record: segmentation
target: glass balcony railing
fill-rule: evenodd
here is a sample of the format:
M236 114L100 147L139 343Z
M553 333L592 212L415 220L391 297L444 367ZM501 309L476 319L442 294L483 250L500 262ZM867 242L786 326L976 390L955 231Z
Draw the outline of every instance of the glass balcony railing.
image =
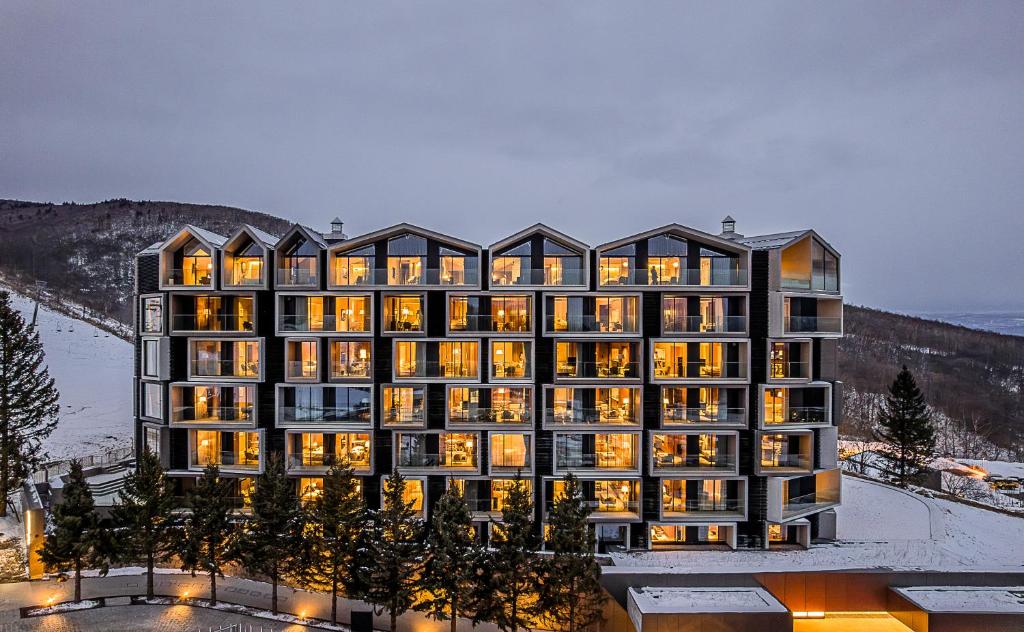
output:
M491 279L491 286L574 286L587 285L583 269L563 269L557 271L541 269L522 270L517 273L492 272Z
M746 331L747 323L747 316L722 316L709 320L700 315L682 315L678 316L666 314L663 321L664 333L741 333Z
M583 501L584 506L590 509L593 514L618 514L627 513L636 514L639 512L640 504L638 500L625 500L614 497L609 497L605 499L597 499L593 500L589 499ZM545 510L548 514L554 509L554 500L548 499L545 504Z
M531 331L528 317L518 318L496 318L488 314L474 314L451 319L449 323L449 330L455 332L486 332L509 333L527 333Z
M201 360L192 360L191 375L201 377L220 377L253 378L259 377L259 364L255 362L237 362L233 360L220 360L205 359Z
M566 333L604 333L625 334L638 332L638 324L636 320L627 321L602 318L593 315L575 314L564 318L551 314L547 314L547 331L551 332Z
M318 283L318 276L315 270L300 268L286 268L277 270L277 284L284 286L316 286Z
M784 329L785 333L840 333L842 326L842 319L838 317L814 316L790 316L784 320Z
M517 409L506 407L472 407L449 410L449 422L454 423L486 423L509 424L522 424L530 422L531 416L529 411L521 408Z
M825 507L833 505L839 502L839 495L837 490L822 490L783 499L783 505L782 510L784 515L797 513L820 507Z
M681 359L673 363L668 363L656 360L654 368L654 378L659 379L691 379L742 378L746 377L746 363L742 361L725 361L714 364L701 360L693 361L685 361Z
M172 412L172 421L186 423L192 422L201 423L245 423L254 421L254 408L251 404L242 406L174 406Z
M389 425L413 425L418 426L423 424L425 420L424 411L422 405L410 408L400 408L396 407L386 408L383 417L383 423Z
M633 425L641 423L634 411L625 408L621 409L602 407L595 408L583 407L574 407L570 408L550 408L546 409L547 418L550 423L568 425Z
M760 466L763 470L780 469L797 469L810 471L812 467L812 459L809 454L803 453L801 454L793 454L773 455L768 458L762 458Z
M810 377L811 363L800 361L769 361L769 379L805 379Z
M202 453L198 457L194 454L191 463L192 467L201 468L211 464L234 469L257 470L259 466L259 457L258 453L254 453L230 451L223 451L219 452L208 452Z
M621 470L631 470L637 467L635 456L614 455L599 453L568 454L562 453L556 449L556 468L563 469Z
M423 453L400 450L396 462L398 467L415 468L476 468L478 460L476 453L463 452L451 453Z
M745 423L746 411L744 407L726 407L722 406L714 407L699 406L695 407L688 407L684 405L674 405L668 404L662 406L663 423L698 424L717 423L740 424Z
M662 512L666 514L700 514L743 513L743 504L740 499L735 498L714 500L696 499L687 498L681 499L675 498L671 499L663 499Z
M165 279L165 284L169 286L192 287L212 287L212 270L188 269L175 268L167 271L167 275Z
M784 410L766 410L764 424L768 426L802 425L811 424L824 424L829 423L827 406L791 406Z
M357 406L315 406L309 405L287 406L278 406L280 421L288 423L320 423L325 422L348 423L367 423L371 421L371 412L369 403Z
M605 286L631 285L668 286L699 286L703 287L720 286L745 286L747 282L747 271L743 269L718 269L714 270L690 269L681 270L679 274L660 276L653 276L646 270L629 269L606 272L599 270L600 285Z
M173 314L171 321L172 331L235 332L254 332L254 324L251 320L252 316L241 316L234 314Z
M287 460L288 469L325 469L337 465L349 464L353 469L364 469L370 466L368 455L364 449L358 453L344 454L324 454L320 452L314 452L299 454L290 454Z
M342 318L329 314L314 318L304 315L281 314L279 323L281 332L312 332L353 333L369 333L369 320L362 317Z
M635 362L603 362L577 361L573 363L558 363L556 370L556 377L563 378L600 378L631 379L641 377L639 363Z
M478 378L479 371L474 367L470 367L460 363L433 361L418 361L414 363L400 364L396 366L396 377L401 378Z
M496 498L466 497L465 500L470 511L474 513L500 513L503 505L502 499Z
M291 379L309 379L314 380L318 379L319 373L319 368L315 362L311 363L306 361L296 360L296 361L286 361L286 376Z
M735 455L714 455L710 456L692 455L684 455L661 453L655 450L653 457L653 465L656 470L665 470L695 472L731 471L736 468L737 461Z
M478 261L477 257L465 257L465 270L451 270L436 268L396 269L391 271L384 269L378 269L363 271L358 274L341 275L335 274L333 284L338 286L357 287L390 286L394 287L427 285L436 286L475 286L479 284Z

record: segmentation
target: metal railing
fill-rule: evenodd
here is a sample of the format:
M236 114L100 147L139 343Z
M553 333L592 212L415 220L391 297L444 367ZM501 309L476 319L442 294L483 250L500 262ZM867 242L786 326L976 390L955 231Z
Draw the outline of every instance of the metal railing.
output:
M550 408L546 409L547 418L549 422L557 424L570 425L633 425L641 423L635 408L626 409L578 407L561 409Z
M769 409L765 411L764 426L800 425L809 424L821 424L828 423L828 408L824 406L791 406L783 410L773 410Z
M702 360L692 361L679 360L673 363L656 362L654 368L654 377L664 379L694 379L705 378L709 379L724 378L746 378L746 361L724 361L714 365Z
M582 269L563 269L557 270L536 269L522 270L516 275L509 273L491 272L491 287L512 286L574 286L585 285L586 281Z
M399 450L396 461L397 467L420 468L476 468L478 463L478 457L475 452L467 453L435 453L413 452Z
M283 286L314 286L318 285L318 276L316 270L299 267L292 267L288 268L278 268L276 276L277 284Z
M453 423L488 423L513 424L530 423L531 417L529 410L519 410L506 407L476 407L449 409L449 421Z
M721 406L710 408L705 406L691 407L680 405L663 404L662 409L663 422L670 423L701 424L710 423L724 423L735 424L744 423L746 418L746 410L742 407L727 407Z
M210 452L207 459L199 459L197 454L192 454L192 458L190 462L191 466L197 468L203 468L210 464L214 464L223 467L230 467L234 469L248 469L255 470L259 468L259 455L256 453L251 453L231 451Z
M720 499L715 501L697 498L689 498L681 499L674 498L662 501L662 512L667 513L739 513L743 511L743 504L739 498Z
M559 363L556 367L556 377L563 378L601 378L624 379L633 379L641 377L639 362L632 361L624 363L614 362L575 361L577 362Z
M784 320L784 329L785 333L840 333L842 325L842 317L814 316L790 316Z
M327 422L350 423L367 423L371 421L370 405L366 404L357 406L278 406L281 421L288 423L314 423Z
M402 378L479 378L479 371L461 363L433 361L418 361L411 363L397 365L395 376Z
M174 268L167 271L167 275L165 278L165 284L169 286L192 287L212 287L212 270L206 270L195 268L189 270L191 279L195 282L187 284L185 282L185 269L179 268Z
M179 313L172 316L171 323L172 331L185 331L189 332L196 331L211 332L215 331L232 332L254 332L254 324L249 317L242 317L236 314L208 314L204 315ZM205 321L201 326L199 321Z
M653 465L656 470L682 470L698 472L703 471L734 470L737 463L736 457L732 455L710 457L690 454L686 455L679 455L660 453L655 449L653 456Z
M339 318L332 314L326 314L314 321L306 315L299 315L281 314L279 324L280 330L284 332L321 332L344 333L367 333L371 330L368 316Z
M548 314L546 320L546 327L549 332L568 333L607 333L620 334L639 333L639 325L636 317L624 320L613 320L606 318L600 318L594 315L586 314L570 314L564 319L558 317L554 314Z
M625 270L605 272L599 268L599 285L604 286L636 285L643 286L699 286L703 287L720 286L746 286L748 274L746 270L737 268L704 270L700 269L681 269L679 273L665 276L659 275L652 275L649 270L630 268Z
M222 377L255 378L259 376L259 362L238 362L231 360L202 359L192 361L191 368L192 375L204 377Z
M788 454L771 457L767 459L762 457L760 468L764 469L779 468L788 468L806 470L810 470L812 466L812 457L808 454Z
M177 422L209 422L213 423L236 422L251 422L254 418L253 414L254 410L253 405L249 404L242 406L198 406L193 405L183 406L176 406L172 408L172 421ZM197 409L203 411L204 415L197 415Z
M779 361L773 360L769 362L769 379L801 379L810 377L811 363L802 361Z
M471 314L452 318L449 322L449 330L455 332L488 332L511 333L531 333L530 320L528 316L511 318L497 318L488 314Z

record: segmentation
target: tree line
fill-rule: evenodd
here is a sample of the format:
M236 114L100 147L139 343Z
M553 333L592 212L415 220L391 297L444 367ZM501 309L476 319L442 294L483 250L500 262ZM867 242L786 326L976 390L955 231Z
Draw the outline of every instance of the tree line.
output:
M306 503L297 496L280 455L271 455L264 472L257 477L248 512L238 513L229 479L222 477L216 465L207 466L188 495L187 510L178 508L171 484L155 453L141 453L135 471L128 475L109 520L100 520L80 464L73 463L64 491L64 501L56 505L40 556L47 568L63 577L74 576L76 601L81 600L81 571L98 567L102 575L111 564L143 563L146 568L146 595L154 599L153 575L156 564L175 562L184 571L209 577L210 603L217 604L217 581L232 564L271 583L271 611L278 613L278 588L281 583L331 594L331 622L336 624L339 596L371 603L377 616L388 613L392 632L400 615L415 608L436 619L449 621L453 632L460 617L474 623L491 622L504 632L539 626L570 632L586 629L600 620L605 598L598 580L600 569L594 555L595 537L587 518L591 511L574 476L565 476L563 492L554 500L546 526L546 552L537 553L541 546L529 482L517 475L511 484L498 520L491 520L491 546L482 546L475 530L487 523L474 523L470 508L455 481L437 501L430 521L424 521L403 494L405 479L396 469L385 482L381 508L371 509L364 503L360 480L346 463L334 466L325 474L322 492Z

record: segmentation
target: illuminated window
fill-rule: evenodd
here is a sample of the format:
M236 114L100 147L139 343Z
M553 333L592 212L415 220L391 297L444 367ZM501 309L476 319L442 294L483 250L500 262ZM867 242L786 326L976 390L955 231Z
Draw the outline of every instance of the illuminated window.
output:
M465 254L441 247L440 252L440 284L445 285L463 285L467 284L467 258ZM475 256L471 261L476 262Z
M183 286L206 286L211 285L213 264L212 254L206 246L194 238L190 238L182 248L182 264Z
M319 342L315 341L304 340L300 341L292 340L286 340L286 378L296 380L305 380L318 381Z
M331 340L330 345L331 360L330 369L330 379L363 378L372 377L371 371L372 367L371 342L367 340L355 341Z
M492 468L500 468L514 470L521 469L525 470L531 468L530 457L530 445L531 435L524 434L491 433L490 438L490 463Z
M635 245L631 244L604 252L599 258L599 284L603 286L608 285L620 285L635 284L636 270L636 264Z
M544 239L543 245L544 253L543 271L544 275L543 285L578 285L582 283L582 256L578 253L549 239Z
M402 386L389 386L383 387L384 424L402 424L421 425L424 421L424 387Z
M375 281L375 253L373 245L343 253L336 253L334 260L334 284L341 286L355 286L372 285Z
M492 259L491 269L492 285L526 285L533 284L531 272L531 244L527 242L497 253Z
M438 343L439 368L441 368L441 377L459 378L479 377L479 343L475 341L462 341L458 342L445 341Z
M531 351L529 343L518 341L491 341L491 374L494 379L519 379L528 378L533 374L529 356Z
M278 263L278 285L316 285L318 281L319 246L297 233L285 246L277 251L276 256Z
M531 299L527 296L504 296L494 295L490 299L492 331L503 332L531 332Z
M419 285L425 283L425 267L427 251L427 242L424 238L413 235L405 235L388 240L388 257L387 264L389 285Z
M423 332L424 318L424 295L385 295L383 299L383 310L384 330L388 332L408 333L413 332Z
M264 259L265 253L264 248L250 238L246 236L244 242L232 253L225 253L225 257L229 260L230 279L228 283L238 286L261 286L264 282Z

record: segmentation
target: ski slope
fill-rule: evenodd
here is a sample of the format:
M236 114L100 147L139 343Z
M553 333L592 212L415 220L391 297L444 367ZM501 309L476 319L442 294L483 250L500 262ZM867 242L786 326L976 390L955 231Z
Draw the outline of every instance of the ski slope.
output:
M133 433L133 400L132 393L134 356L132 345L91 325L41 307L38 313L37 324L46 355L45 361L60 393L60 407L59 424L45 444L50 459L60 459L102 453L112 448L131 445ZM4 287L0 290L9 291L15 308L30 322L35 302Z

